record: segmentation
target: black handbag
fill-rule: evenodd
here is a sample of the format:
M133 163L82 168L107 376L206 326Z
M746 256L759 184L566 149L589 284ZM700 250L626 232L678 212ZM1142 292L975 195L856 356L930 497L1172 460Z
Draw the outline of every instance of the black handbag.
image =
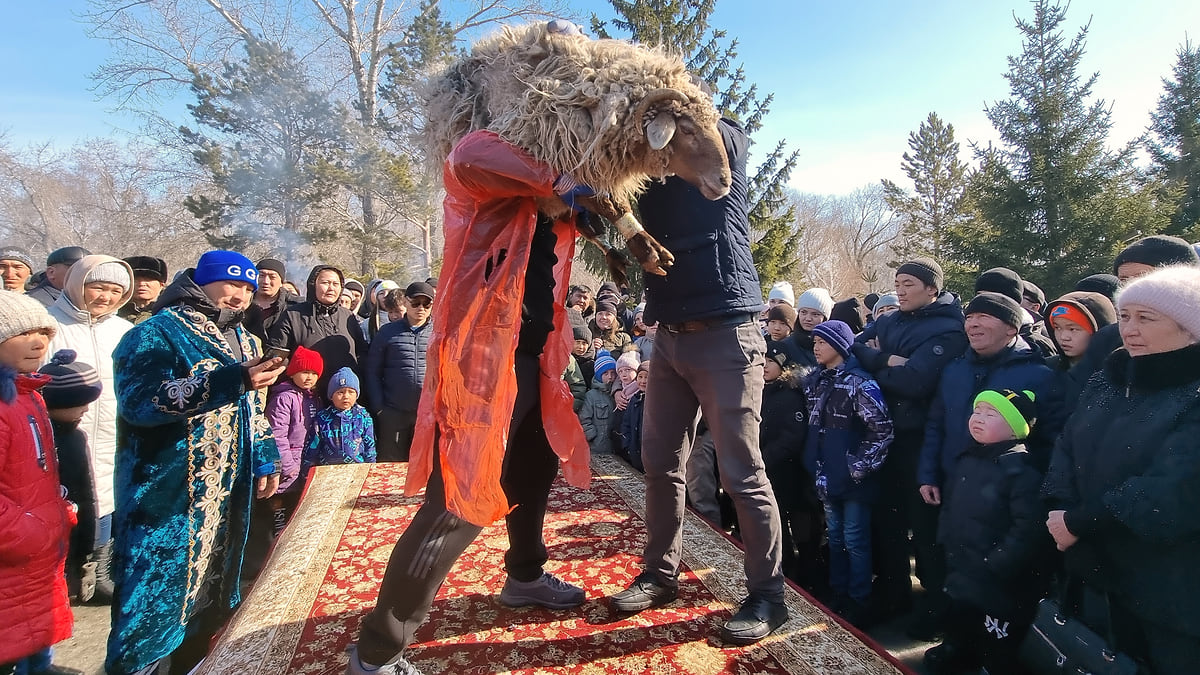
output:
M1081 583L1067 579L1058 598L1048 597L1039 603L1035 619L1020 647L1020 662L1034 675L1139 675L1146 672L1136 660L1116 650L1112 632L1112 613L1108 595L1103 594L1109 621L1103 637L1076 616Z

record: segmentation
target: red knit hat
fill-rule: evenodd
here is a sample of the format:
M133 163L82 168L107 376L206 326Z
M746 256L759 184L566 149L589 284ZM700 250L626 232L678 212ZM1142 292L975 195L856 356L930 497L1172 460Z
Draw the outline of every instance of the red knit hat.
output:
M323 368L323 360L320 354L313 350L298 345L292 355L285 374L290 377L300 372L307 371L313 371L317 373L318 377L322 374Z

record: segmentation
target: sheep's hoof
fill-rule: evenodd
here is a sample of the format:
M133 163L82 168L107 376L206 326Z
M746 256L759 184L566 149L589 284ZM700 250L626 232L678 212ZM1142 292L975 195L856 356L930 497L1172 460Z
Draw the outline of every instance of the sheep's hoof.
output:
M668 268L674 264L674 256L646 232L642 231L627 240L628 247L640 264L645 272L665 277Z

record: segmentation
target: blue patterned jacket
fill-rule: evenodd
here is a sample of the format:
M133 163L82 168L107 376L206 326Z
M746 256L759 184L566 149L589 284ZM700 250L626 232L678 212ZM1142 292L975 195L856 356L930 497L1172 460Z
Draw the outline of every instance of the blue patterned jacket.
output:
M372 418L362 406L356 404L344 412L330 405L316 414L314 418L314 433L304 453L301 466L301 479L305 478L312 467L330 465L354 463L374 463L376 459L376 441Z
M262 355L261 342L241 326L233 312L215 309L192 280L190 270L162 294L171 304L127 332L113 353L118 416L115 467L114 560L111 568L116 587L114 622L110 633L106 669L109 673L135 673L171 653L183 642L188 622L201 610L220 619L240 604L239 581L256 479L278 472L279 453L264 411L266 390L246 390L242 362Z

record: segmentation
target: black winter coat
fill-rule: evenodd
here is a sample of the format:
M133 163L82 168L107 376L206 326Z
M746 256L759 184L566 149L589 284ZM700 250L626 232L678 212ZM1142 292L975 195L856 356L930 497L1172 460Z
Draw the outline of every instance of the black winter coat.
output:
M948 291L943 291L932 303L911 312L894 311L880 317L859 335L853 347L853 352L860 364L878 383L884 394L897 431L916 431L924 429L927 412L945 366L965 352L968 345L965 332L963 311L958 298ZM890 355L906 356L908 362L900 366L887 366ZM864 343L873 338L878 338L879 349L870 348Z
M1024 446L1017 441L980 445L972 440L946 483L937 539L945 548L948 571L944 588L952 598L968 602L994 616L1009 618L1029 617L1046 588L1045 564L1053 543L1045 526L1046 512L1039 496L1042 475L1032 464Z
M268 332L272 326L280 320L289 306L298 302L300 298L285 288L281 288L272 302L269 309L265 310L252 302L250 307L246 310L243 326L265 343Z
M1167 626L1193 637L1200 636L1200 467L1200 344L1175 351L1132 358L1123 348L1111 354L1102 371L1089 382L1054 451L1042 492L1053 509L1064 509L1066 526L1079 540L1065 552L1066 568L1091 585L1111 591L1114 601L1147 623Z
M426 356L432 327L428 321L415 331L405 318L384 325L369 346L363 370L363 385L373 413L386 409L413 412L417 410L426 373Z
M638 206L645 229L676 257L668 276L645 275L647 301L644 322L680 323L684 321L759 312L763 307L760 283L750 250L749 201L746 168L749 142L746 133L734 122L723 118L717 126L724 140L732 175L731 192L717 202L706 199L697 189L676 176L652 183L639 199Z
M787 378L781 377L776 380L765 384L762 397L759 436L761 452L768 476L780 509L784 511L795 510L803 505L802 495L812 491L812 478L803 465L803 456L807 425L806 400L802 391L795 388Z
M787 355L789 360L806 374L821 367L815 358L813 339L810 332L804 331L797 327L791 335L782 340L771 343Z
M78 506L78 522L71 532L68 565L78 565L85 562L85 558L93 549L99 514L98 501L93 474L87 448L87 435L79 426L79 422L69 423L51 420L59 467L60 482L68 490L68 499Z
M281 317L267 332L266 348L276 347L291 351L300 345L318 352L322 356L324 368L316 390L323 398L326 394L325 388L333 374L343 366L360 373L360 360L366 356L367 346L356 315L339 304L325 305L312 299L304 302L288 306ZM311 272L308 281L308 297L315 298L315 279L320 272L328 269L337 270L329 266L316 266ZM377 404L368 400L363 404L373 406Z

